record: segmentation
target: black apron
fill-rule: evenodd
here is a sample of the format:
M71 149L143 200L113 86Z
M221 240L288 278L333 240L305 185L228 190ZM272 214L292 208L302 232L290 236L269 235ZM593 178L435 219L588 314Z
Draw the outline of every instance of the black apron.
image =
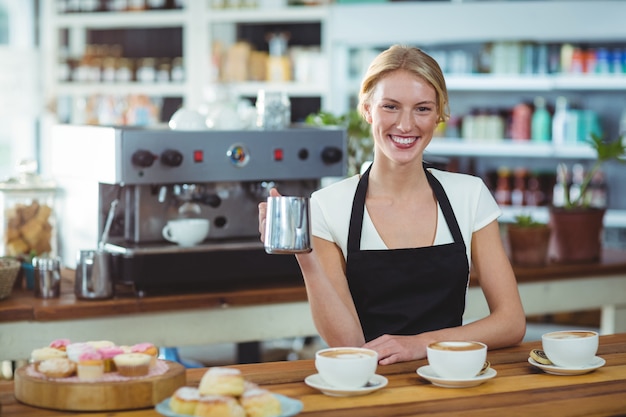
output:
M360 179L353 202L348 236L346 273L350 291L354 301L366 342L385 334L400 335L413 335L428 331L461 325L469 276L469 266L464 242L455 216L444 189L436 178L425 169L428 181L440 206L453 238L453 243L426 247L389 250L360 250L363 217L369 174L369 168Z

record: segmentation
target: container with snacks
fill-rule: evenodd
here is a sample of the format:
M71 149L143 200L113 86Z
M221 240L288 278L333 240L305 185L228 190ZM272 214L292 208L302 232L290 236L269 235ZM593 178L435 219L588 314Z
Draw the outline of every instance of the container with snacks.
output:
M57 190L56 184L52 181L41 178L37 173L37 162L28 160L20 163L18 167L18 175L0 183L0 256L7 256L16 257L26 262L30 262L31 257L45 254L55 255L57 249L55 215L55 198Z

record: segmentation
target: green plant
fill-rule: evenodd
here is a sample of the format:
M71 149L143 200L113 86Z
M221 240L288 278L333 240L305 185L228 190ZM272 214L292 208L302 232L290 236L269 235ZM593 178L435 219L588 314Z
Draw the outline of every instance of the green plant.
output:
M524 228L540 227L545 226L545 224L537 221L529 214L519 214L514 217L515 221L514 224L519 227Z
M329 112L322 111L308 115L305 120L305 124L315 126L340 126L346 128L348 136L348 175L353 175L359 172L362 164L367 161L373 159L373 148L374 144L370 132L370 126L361 116L356 110L352 110L347 113L342 115L336 115Z
M597 153L597 157L592 166L585 174L578 193L574 199L571 198L570 185L566 178L562 178L562 189L564 193L564 208L569 209L580 207L589 207L590 201L587 195L588 188L595 175L600 169L605 162L614 161L621 163L626 163L626 142L623 135L612 141L606 140L595 133L591 133L591 139L587 141Z

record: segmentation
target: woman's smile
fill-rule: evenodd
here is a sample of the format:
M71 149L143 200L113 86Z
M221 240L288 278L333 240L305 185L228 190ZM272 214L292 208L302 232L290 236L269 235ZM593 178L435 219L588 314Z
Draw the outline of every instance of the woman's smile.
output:
M398 145L403 147L407 147L413 145L418 139L418 137L414 136L405 136L389 135L389 136L394 143Z

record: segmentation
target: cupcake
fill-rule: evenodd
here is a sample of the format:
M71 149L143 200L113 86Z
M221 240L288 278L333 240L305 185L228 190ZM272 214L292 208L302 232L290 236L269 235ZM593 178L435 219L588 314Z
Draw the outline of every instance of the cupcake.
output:
M148 375L150 367L151 356L143 353L124 353L115 356L113 359L118 373L123 376L134 377Z
M80 355L85 352L95 352L96 350L90 345L86 343L71 343L66 346L67 357L74 362L78 362Z
M101 379L104 374L104 361L101 354L96 351L87 351L80 354L77 365L77 370L78 378L83 381L93 381Z
M150 343L139 343L141 344L136 344L131 347L131 353L141 353L149 355L151 357L150 366L151 368L155 366L159 352L157 347Z
M96 350L97 350L103 347L111 347L115 346L115 343L111 341L105 340L101 340L97 341L89 341L85 343L91 346Z
M48 347L41 348L35 349L31 352L31 361L37 369L38 364L43 361L47 359L58 358L67 358L67 353L63 351L54 348Z
M75 374L76 370L76 364L68 359L63 357L57 357L43 360L38 364L37 371L49 378L64 378L69 377Z
M102 347L97 350L101 355L104 361L105 372L112 372L116 371L116 367L113 358L120 354L125 353L123 349L119 347L115 346L111 346L109 347Z
M59 339L52 341L49 346L49 347L63 351L66 351L66 346L70 344L70 340L68 339Z

